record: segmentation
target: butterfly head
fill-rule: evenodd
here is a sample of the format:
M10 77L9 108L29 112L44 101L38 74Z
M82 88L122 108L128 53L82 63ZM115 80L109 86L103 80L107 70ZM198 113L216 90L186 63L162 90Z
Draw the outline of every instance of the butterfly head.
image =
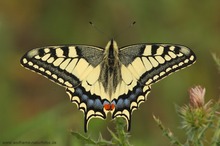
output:
M107 44L105 48L106 51L111 49L115 49L118 50L118 46L115 40L113 39L111 39Z

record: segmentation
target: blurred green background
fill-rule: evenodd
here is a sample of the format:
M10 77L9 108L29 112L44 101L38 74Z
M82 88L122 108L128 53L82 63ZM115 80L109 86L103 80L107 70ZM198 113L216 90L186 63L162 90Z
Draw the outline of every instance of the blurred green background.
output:
M116 40L121 47L129 44L146 42L147 43L172 43L185 45L191 48L197 54L197 63L190 67L172 75L156 84L152 86L152 91L148 96L148 100L140 106L140 109L134 112L132 117L131 144L138 146L147 145L151 146L164 145L170 145L168 140L164 137L151 116L153 114L160 118L164 124L184 141L184 132L179 127L180 119L176 116L175 104L181 105L188 104L188 95L187 90L191 87L199 84L207 88L206 100L213 98L216 100L219 96L219 74L212 58L211 53L215 53L220 56L220 8L219 10L220 1L216 0L203 1L181 0L160 0L156 1L142 0L65 0L61 1L55 0L0 0L0 49L1 53L0 62L1 71L0 80L0 145L4 145L8 142L31 141L38 141L55 142L59 145L72 146L84 145L70 134L70 130L78 131L83 133L83 113L77 110L76 106L70 102L68 96L63 88L38 75L27 70L21 67L19 61L22 55L29 50L41 46L63 44L87 44L104 47L111 36L115 34L119 34ZM100 131L107 140L111 138L106 127L114 129L114 125L109 117L107 120L94 119L90 121L88 134L92 137L97 138ZM101 34L87 22L91 21L109 36ZM137 22L135 26L123 32L125 27L129 26L133 21ZM16 145L28 145L19 143Z

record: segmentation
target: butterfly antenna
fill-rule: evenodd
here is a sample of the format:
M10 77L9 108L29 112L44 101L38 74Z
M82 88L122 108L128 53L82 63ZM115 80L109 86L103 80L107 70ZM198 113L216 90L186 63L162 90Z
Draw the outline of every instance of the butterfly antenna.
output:
M108 34L107 34L103 31L97 27L96 26L93 22L89 21L89 23L95 30L104 35L108 37L109 38L110 38Z
M133 21L132 23L125 28L119 33L113 36L115 37L113 37L114 39L119 36L132 27L136 24L136 21Z

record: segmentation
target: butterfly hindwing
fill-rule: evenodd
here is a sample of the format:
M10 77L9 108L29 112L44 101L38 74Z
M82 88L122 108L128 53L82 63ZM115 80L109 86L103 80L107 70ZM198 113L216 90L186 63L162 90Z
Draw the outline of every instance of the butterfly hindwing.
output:
M91 118L96 117L103 119L107 118L106 117L106 114L103 108L103 105L105 101L100 98L101 97L94 94L92 96L91 93L84 90L86 89L81 86L80 84L78 87L74 88L67 88L66 91L68 94L72 103L77 103L75 104L79 107L77 108L81 110L84 112L84 131L86 132L88 128L88 124Z
M147 95L150 93L151 87L149 86L145 86L141 85L138 83L133 89L128 91L128 92L121 95L118 98L113 100L113 102L115 105L115 109L112 115L112 118L121 117L122 117L126 120L127 124L127 130L129 131L131 127L131 115L134 110L138 109L139 105L147 99Z

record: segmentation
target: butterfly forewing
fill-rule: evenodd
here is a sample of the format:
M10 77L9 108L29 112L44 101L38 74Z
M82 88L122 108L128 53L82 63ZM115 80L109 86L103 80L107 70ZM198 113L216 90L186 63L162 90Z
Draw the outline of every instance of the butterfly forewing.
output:
M42 48L38 48L31 50L24 55L21 60L21 64L25 67L41 74L55 82L63 86L68 87L75 87L101 62L103 57L103 49L97 48L98 47L86 46L79 45L77 46L50 46ZM81 74L84 73L84 75Z
M119 57L121 62L129 69L130 69L133 74L133 76L137 78L138 82L141 84L145 85L149 85L156 82L169 75L169 74L184 68L194 63L196 59L195 54L188 48L184 46L167 44L140 44L138 45L134 45L122 48L119 52Z

